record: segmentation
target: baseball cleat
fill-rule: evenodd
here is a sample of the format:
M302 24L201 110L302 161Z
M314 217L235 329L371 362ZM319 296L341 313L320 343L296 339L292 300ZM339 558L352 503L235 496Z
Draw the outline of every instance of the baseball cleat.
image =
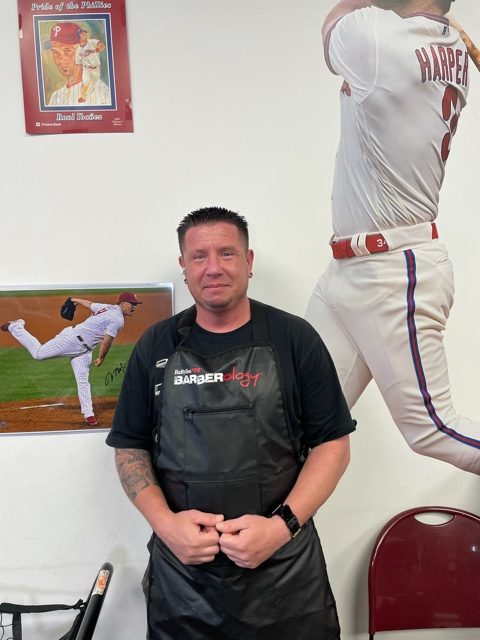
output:
M86 418L85 417L85 422L90 426L97 426L98 424L98 422L95 416L90 416Z
M1 325L0 329L5 332L8 332L11 322L10 321Z

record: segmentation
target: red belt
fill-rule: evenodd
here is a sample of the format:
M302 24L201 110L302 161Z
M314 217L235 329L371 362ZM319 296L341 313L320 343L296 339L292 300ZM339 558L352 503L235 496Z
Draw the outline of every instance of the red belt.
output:
M365 235L365 246L369 254L389 251L390 248L386 239L381 233L375 233ZM352 242L355 238L347 238L331 243L332 252L335 259L341 259L355 257L357 256L352 248ZM438 239L438 234L436 224L432 222L432 239Z

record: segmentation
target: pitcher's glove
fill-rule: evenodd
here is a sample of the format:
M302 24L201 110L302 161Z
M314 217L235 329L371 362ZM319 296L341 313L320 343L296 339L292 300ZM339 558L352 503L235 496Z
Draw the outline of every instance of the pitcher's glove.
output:
M61 317L69 321L73 320L75 312L76 305L69 296L61 306L60 313Z

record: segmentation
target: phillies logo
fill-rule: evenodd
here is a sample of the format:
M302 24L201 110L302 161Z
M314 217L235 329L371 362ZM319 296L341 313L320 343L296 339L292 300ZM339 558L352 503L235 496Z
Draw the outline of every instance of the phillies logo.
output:
M54 37L56 38L62 30L61 26L57 25L53 28Z
M80 57L83 59L88 58L91 54L95 53L95 50L93 49L86 49L80 52Z

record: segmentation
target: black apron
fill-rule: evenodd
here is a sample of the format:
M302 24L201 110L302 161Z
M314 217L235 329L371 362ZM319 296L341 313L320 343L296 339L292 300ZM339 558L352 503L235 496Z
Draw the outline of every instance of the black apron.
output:
M262 307L251 301L253 343L212 357L202 357L181 345L195 320L190 310L179 325L179 344L167 363L157 399L158 415L153 457L155 471L170 508L175 512L191 509L224 514L226 520L246 514L268 515L289 494L301 468L301 456L296 450L284 405L280 372L276 354L268 338L268 331ZM309 521L297 536L256 569L240 568L220 552L212 562L200 565L183 565L155 534L149 544L151 556L144 583L147 600L149 639L154 640L335 640L340 638L336 607L329 583L321 547L313 522Z

